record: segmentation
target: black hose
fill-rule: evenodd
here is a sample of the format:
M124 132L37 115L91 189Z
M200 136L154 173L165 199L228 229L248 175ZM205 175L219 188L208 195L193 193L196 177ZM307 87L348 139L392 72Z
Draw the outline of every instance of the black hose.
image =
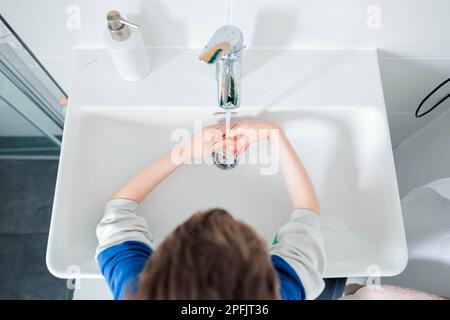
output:
M426 115L432 111L438 106L450 97L450 93L445 96L441 99L438 102L425 112L419 113L424 103L437 91L447 83L450 82L450 78L449 78L443 82L429 93L422 101L419 105L415 112L415 117L418 118L422 117Z

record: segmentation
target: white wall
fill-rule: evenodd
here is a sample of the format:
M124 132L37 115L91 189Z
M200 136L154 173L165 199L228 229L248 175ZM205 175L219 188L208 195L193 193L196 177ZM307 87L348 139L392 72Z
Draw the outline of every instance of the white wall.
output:
M394 154L396 165L400 192L402 196L408 193L412 188L421 186L441 178L450 177L450 109L441 114L441 116L434 120L401 144L394 150ZM441 106L444 110L450 108L450 100Z
M394 155L399 186L401 197L405 196L412 188L419 187L439 179L450 177L450 109L450 101L446 101L441 107L446 111L399 145L394 151ZM450 266L445 258L448 251L448 234L447 239L436 236L421 242L422 257L415 256L402 274L394 278L384 279L386 283L397 285L406 286L440 295L449 296L450 292L448 277ZM430 217L431 221L436 221L440 218L430 216L440 211L422 213Z
M433 89L444 80L450 77L450 58L440 57L405 57L407 58L395 57L391 58L388 57L380 59L380 68L383 81L383 86L391 131L391 136L394 148L416 131L437 117L450 106L447 102L425 117L416 119L413 114L418 105L425 96Z
M380 62L384 89L394 147L435 117L438 113L419 121L413 117L413 112L423 96L441 81L450 73L450 29L450 1L446 0L247 0L94 0L0 0L0 11L69 94L73 53L73 47L100 47L106 12L110 9L118 9L131 20L135 20L142 25L147 45L152 46L201 48L219 25L233 23L242 28L248 47L334 48L338 47L353 48L378 47L382 56Z

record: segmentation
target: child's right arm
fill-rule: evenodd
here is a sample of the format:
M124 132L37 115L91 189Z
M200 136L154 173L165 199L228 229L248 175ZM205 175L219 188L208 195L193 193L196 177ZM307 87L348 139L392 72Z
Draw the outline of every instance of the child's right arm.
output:
M276 124L265 121L244 121L233 127L230 133L230 137L236 137L236 149L241 153L245 152L250 143L260 140L266 140L279 137L279 161L285 182L294 210L289 221L278 231L270 251L273 264L277 272L280 283L282 298L287 299L314 299L321 293L324 287L324 282L322 278L326 263L323 237L320 229L321 223L319 216L320 208L311 180L302 163L282 129ZM270 130L276 134L270 134Z
M281 168L285 182L292 204L295 209L302 208L311 210L318 214L320 213L320 206L317 198L310 178L297 154L290 143L283 130L273 122L253 120L255 121L242 121L231 129L229 137L237 137L236 145L240 153L244 153L250 143L260 140L268 140L277 138L279 145L279 159Z

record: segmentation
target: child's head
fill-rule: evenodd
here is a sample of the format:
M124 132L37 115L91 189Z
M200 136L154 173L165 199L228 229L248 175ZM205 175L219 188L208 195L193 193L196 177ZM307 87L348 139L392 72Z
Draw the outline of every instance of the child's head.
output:
M268 255L266 245L250 227L242 222L236 220L226 211L219 209L213 209L206 212L195 214L189 219L174 230L151 256L144 270L141 274L139 286L135 298L140 299L279 299L278 287L275 272Z

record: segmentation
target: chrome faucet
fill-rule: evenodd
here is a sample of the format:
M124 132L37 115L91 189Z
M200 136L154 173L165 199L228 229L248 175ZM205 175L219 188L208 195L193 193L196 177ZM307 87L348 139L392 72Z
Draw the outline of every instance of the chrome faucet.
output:
M243 43L243 35L238 27L231 25L227 25L218 29L202 51L199 57L200 60L210 64L216 63L216 72L219 106L224 109L233 109L239 107L240 101L241 55L244 48Z

